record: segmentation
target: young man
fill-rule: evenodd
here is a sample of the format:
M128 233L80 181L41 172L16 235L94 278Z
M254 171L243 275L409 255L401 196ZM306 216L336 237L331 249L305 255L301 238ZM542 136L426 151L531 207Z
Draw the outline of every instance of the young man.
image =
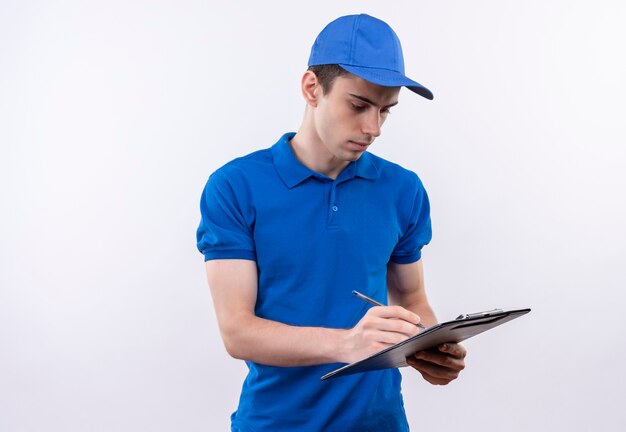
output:
M432 92L404 75L404 61L398 37L386 23L367 15L342 16L328 25L317 37L300 87L307 106L299 132L286 134L272 147L230 162L212 174L202 195L198 247L205 256L207 275L223 340L229 355L246 361L249 368L237 410L232 416L232 431L408 431L400 388L401 375L396 368L319 381L321 376L345 363L356 361L418 333L417 322L430 326L437 322L425 293L420 249L431 240L428 197L417 175L366 151L378 136L391 107L397 104L401 85L431 100ZM434 350L417 353L407 361L431 384L448 384L464 367L465 348L456 344L445 344ZM388 306L371 307L350 293L356 289Z

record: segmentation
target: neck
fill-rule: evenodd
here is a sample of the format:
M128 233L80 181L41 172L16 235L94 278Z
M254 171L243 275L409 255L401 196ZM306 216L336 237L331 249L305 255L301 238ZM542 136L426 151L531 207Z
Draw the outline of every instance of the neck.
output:
M338 159L329 152L309 120L306 115L300 128L290 142L292 148L297 159L304 165L313 171L333 179L337 178L350 162Z

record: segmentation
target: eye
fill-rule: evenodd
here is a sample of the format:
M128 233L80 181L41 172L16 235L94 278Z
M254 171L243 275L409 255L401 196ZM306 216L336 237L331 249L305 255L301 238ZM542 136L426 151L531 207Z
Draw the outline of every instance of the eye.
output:
M391 108L385 108L381 110L381 114L387 115L391 114Z
M353 103L351 103L351 105L352 109L358 112L360 112L364 111L367 107L366 105L360 105Z

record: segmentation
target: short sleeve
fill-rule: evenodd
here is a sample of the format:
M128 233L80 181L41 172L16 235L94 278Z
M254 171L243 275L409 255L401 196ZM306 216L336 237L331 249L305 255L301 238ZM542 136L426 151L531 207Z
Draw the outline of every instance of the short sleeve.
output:
M204 256L206 261L213 259L241 259L256 260L254 241L245 204L238 202L234 187L228 179L219 172L215 172L209 179L203 191L200 204L201 220L196 235L198 249Z
M410 212L409 221L404 232L393 251L391 257L392 262L400 264L406 264L418 261L421 257L421 250L425 245L429 243L432 237L432 232L430 214L430 205L426 190L417 176L415 176L412 205Z

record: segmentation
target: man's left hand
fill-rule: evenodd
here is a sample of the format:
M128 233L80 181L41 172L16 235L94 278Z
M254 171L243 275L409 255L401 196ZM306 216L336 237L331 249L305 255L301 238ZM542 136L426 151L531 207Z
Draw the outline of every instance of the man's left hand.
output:
M432 350L419 351L412 356L407 358L407 363L422 374L423 378L430 383L436 385L445 385L457 378L460 373L465 367L465 363L464 359L467 353L466 349L462 345L455 343L445 343Z

